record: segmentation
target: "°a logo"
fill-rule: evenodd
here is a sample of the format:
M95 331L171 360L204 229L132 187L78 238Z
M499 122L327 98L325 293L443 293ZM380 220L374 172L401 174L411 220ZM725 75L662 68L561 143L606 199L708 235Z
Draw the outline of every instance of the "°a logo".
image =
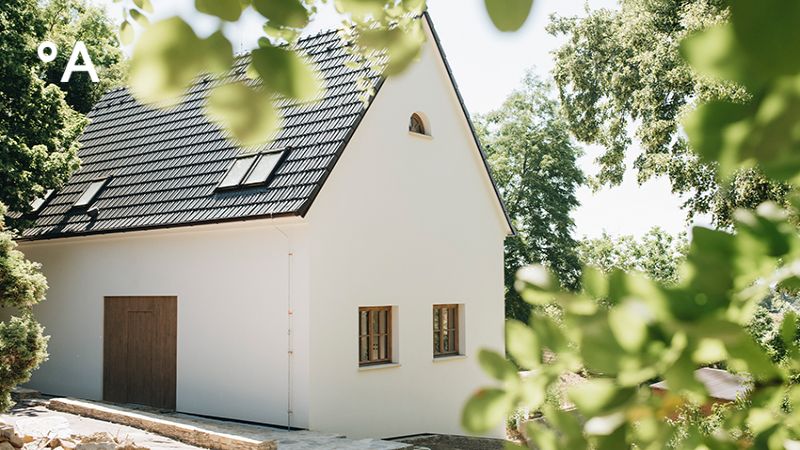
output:
M74 46L70 57L61 80L62 83L69 82L71 77L74 72L86 72L89 74L91 81L95 83L99 82L99 78L84 41L77 41ZM55 60L58 53L58 49L55 43L48 41L44 41L39 46L37 50L38 56L44 63L49 63ZM83 63L78 63L79 57Z

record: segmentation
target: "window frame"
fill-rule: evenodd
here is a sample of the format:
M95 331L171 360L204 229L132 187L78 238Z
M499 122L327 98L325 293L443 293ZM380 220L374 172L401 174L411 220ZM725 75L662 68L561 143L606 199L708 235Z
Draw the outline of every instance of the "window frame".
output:
M409 118L408 128L408 132L416 136L420 136L431 137L430 127L424 115L418 112L413 112ZM416 121L421 129L421 131L414 130L412 126Z
M98 178L92 179L87 187L82 191L80 196L73 204L73 208L89 209L107 187L112 177L105 177L103 178ZM81 202L86 194L89 193L91 187L97 185L96 190L83 202Z
M358 308L358 357L359 367L366 367L370 366L392 364L393 362L393 325L392 327L393 315L392 306L368 306ZM381 312L386 312L385 325L385 329L382 333L380 329L376 332L371 327L372 322L371 319L373 313L377 314ZM385 337L385 341L384 358L371 359L372 352L372 343L374 339L378 339L378 354L380 357L381 349L381 337ZM362 359L362 340L366 338L367 354L367 359ZM362 328L362 324L361 317L363 313L367 313L366 324L366 334ZM376 319L380 325L379 315Z
M460 335L461 331L460 320L461 304L434 304L432 311L432 341L434 358L448 357L461 355L461 340ZM442 311L448 312L453 309L452 320L448 319L448 327L442 328ZM447 335L451 337L450 342L452 348L448 348L445 352L443 348L444 337ZM438 349L436 339L437 335L439 344ZM439 312L437 320L437 310Z
M267 150L259 152L239 155L234 158L234 164L226 171L216 187L216 191L229 191L245 189L261 186L266 186L274 177L276 171L285 159L291 147ZM268 157L277 154L279 154L270 172L264 181L260 181L247 183L249 178L259 165L263 157ZM236 167L236 163L244 159L253 159L237 183L226 185L223 184L230 174Z

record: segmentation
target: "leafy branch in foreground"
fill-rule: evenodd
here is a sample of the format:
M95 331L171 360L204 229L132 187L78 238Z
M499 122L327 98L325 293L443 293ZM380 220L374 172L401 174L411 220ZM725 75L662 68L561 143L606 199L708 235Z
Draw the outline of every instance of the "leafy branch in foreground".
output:
M246 146L265 143L280 128L281 120L275 103L285 98L307 103L319 98L324 87L317 69L292 46L315 17L318 7L328 0L195 0L195 8L199 12L219 19L219 29L208 37L199 37L184 19L173 17L151 24L148 15L154 12L153 2L149 0L114 0L123 5L125 19L120 26L120 38L124 45L131 45L136 37L136 23L143 31L134 48L129 77L132 93L140 102L161 106L172 106L178 103L195 78L207 74L221 81L213 90L206 110L209 117L231 133L233 137ZM334 0L334 6L345 22L341 35L351 44L352 64L390 76L404 72L417 58L426 39L419 16L426 10L426 0ZM263 19L263 36L258 40L259 47L251 52L247 72L251 81L232 81L226 78L236 63L232 44L222 31L226 25L238 23L246 9L251 9ZM514 31L523 25L532 7L533 0L496 1L486 0L486 6L493 21L501 31Z
M799 444L800 432L800 355L797 313L786 312L778 334L786 356L775 362L747 332L757 306L775 289L795 291L800 287L800 236L789 215L796 215L798 203L787 210L767 201L754 210L737 210L732 232L694 227L688 252L675 282L658 282L638 274L613 271L608 275L590 268L584 270L581 293L563 292L554 276L539 266L520 270L516 287L524 300L533 305L557 305L563 312L561 324L546 317L533 317L530 324L507 322L507 351L521 367L534 371L534 376L520 379L515 366L494 352L483 350L479 358L484 370L502 384L476 392L463 409L463 425L472 432L485 432L500 423L517 406L541 410L547 422L527 424L528 445L543 449L607 448L780 449ZM710 100L685 117L684 126L691 146L709 163L718 164L723 177L758 165L772 181L796 183L800 174L800 64L792 55L800 49L800 3L771 0L755 3L744 0L730 0L731 21L688 36L680 45L684 56L702 75L744 86L751 99L737 103L721 100ZM670 420L686 406L703 405L709 398L705 386L694 376L697 368L714 364L745 375L752 381L746 401L716 412L713 426L692 422L678 424ZM593 377L586 383L569 388L568 395L577 409L569 413L543 403L545 394L562 373L584 370ZM655 396L647 386L652 379L665 379L671 390L664 396ZM545 351L555 354L555 360L544 363Z

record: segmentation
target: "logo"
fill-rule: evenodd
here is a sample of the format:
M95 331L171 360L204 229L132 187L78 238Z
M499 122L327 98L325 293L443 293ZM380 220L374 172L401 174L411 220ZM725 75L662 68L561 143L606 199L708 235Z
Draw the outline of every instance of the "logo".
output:
M86 46L83 41L79 41L74 44L73 50L61 79L61 83L69 82L74 72L86 72L89 74L91 81L95 83L99 82L99 78ZM44 41L38 47L37 51L39 59L46 63L54 61L58 53L58 49L56 44L50 41ZM77 63L80 57L82 64Z

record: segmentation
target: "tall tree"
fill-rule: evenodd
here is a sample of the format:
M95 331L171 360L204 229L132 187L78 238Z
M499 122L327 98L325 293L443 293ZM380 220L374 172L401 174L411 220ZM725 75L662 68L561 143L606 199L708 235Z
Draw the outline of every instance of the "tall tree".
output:
M64 92L67 103L74 109L85 114L89 112L93 106L105 92L121 83L124 77L122 53L120 49L116 26L110 21L104 9L86 0L47 0L42 4L41 15L45 29L44 37L58 45L59 51L55 60L45 65L44 77L46 82L57 85ZM61 83L63 72L71 55L72 48L78 40L85 43L98 74L99 82L94 84L86 72L75 72L71 77L69 82Z
M46 28L35 0L7 0L0 4L0 98L0 201L13 211L24 212L29 210L29 203L47 190L61 185L78 166L77 150L78 146L77 139L85 123L85 118L66 104L62 91L56 86L45 82L38 75L41 69L36 49L45 36Z
M531 308L522 301L513 286L515 274L519 268L532 263L544 263L553 269L565 287L576 288L580 270L580 264L576 252L577 243L571 235L575 224L569 214L579 204L575 193L576 189L583 181L583 175L575 162L582 152L571 140L567 125L560 115L558 102L553 98L551 86L536 77L528 72L521 86L508 97L499 109L476 119L477 129L517 233L506 241L505 264L506 296L506 316L527 320Z
M583 265L596 268L606 273L616 270L628 272L634 271L644 273L654 280L664 283L673 283L678 281L678 269L688 250L688 245L685 234L674 236L659 227L655 227L639 238L629 235L613 237L604 232L601 237L582 240L578 248L579 257Z
M592 180L594 187L619 184L625 171L625 157L642 147L634 162L640 183L660 174L670 177L673 192L687 195L685 206L690 215L711 213L718 226L727 227L732 223L732 212L739 207L751 208L768 199L784 203L788 185L770 181L756 168L743 169L732 179L720 184L715 180L716 164L701 163L691 149L679 124L679 119L699 102L714 99L725 99L735 102L747 101L748 95L740 85L697 74L681 57L679 47L682 38L688 34L728 20L729 15L725 0L621 0L617 10L602 9L589 12L586 17L554 17L548 28L551 34L565 36L567 40L555 53L554 75L571 129L581 142L603 146L606 151L597 159L601 170Z

